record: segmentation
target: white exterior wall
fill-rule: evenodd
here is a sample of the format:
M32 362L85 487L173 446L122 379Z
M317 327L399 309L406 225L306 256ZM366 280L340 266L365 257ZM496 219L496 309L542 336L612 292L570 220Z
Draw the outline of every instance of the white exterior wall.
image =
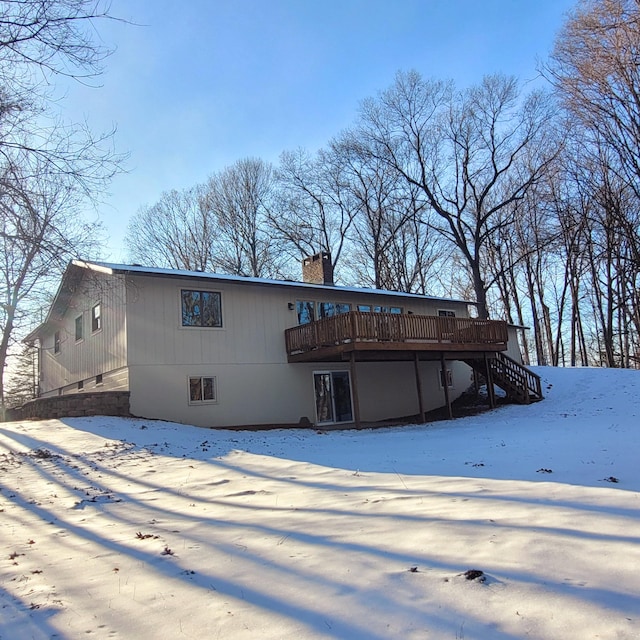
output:
M199 279L189 280L135 275L127 277L127 335L131 414L210 427L269 424L296 424L303 418L316 422L313 371L349 370L349 363L287 363L284 329L297 325L295 300L308 300L357 304L400 306L417 314L437 314L438 309L455 310L459 318L468 314L464 303L440 303L429 300L409 300L386 296L366 296L343 291L318 291L289 287L246 285L228 282L214 283ZM362 420L369 421L415 414L419 411L413 362L371 363L358 362L356 366ZM181 327L181 289L220 291L222 298L223 328ZM440 363L422 362L421 369L425 409L444 405L444 394L439 382ZM218 400L214 403L189 404L188 380L190 376L216 377ZM469 369L461 363L448 363L454 372L453 399L469 386Z
M396 362L356 363L361 407L361 420L366 421L374 421L409 416L418 414L419 410L414 361ZM445 405L444 390L440 381L441 365L439 361L420 362L420 374L423 397L424 410L428 412ZM449 388L450 400L455 399L471 386L471 369L462 362L447 361L446 367L452 371L453 386Z
M103 390L127 390L126 357L126 337L125 292L121 278L117 277L88 274L71 298L62 318L52 321L46 333L40 336L40 389L43 397L65 393L78 391L78 382L83 381L85 390L95 386L95 377L100 373L103 377ZM91 329L91 309L99 302L101 306L102 328L94 333ZM83 319L83 338L78 342L75 338L75 319L81 315ZM54 350L54 337L57 330L60 334L60 352L56 354Z
M89 377L82 380L83 384L83 390L78 390L78 381L68 385L45 392L40 393L40 397L50 397L54 396L85 392L125 391L129 390L129 376L127 367L123 367L101 375L103 381L99 382L96 376Z

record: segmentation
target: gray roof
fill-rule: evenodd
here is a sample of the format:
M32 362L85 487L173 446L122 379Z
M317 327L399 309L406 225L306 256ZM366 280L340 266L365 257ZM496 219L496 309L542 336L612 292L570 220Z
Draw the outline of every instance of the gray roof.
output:
M122 274L150 277L188 279L193 280L200 279L210 282L226 282L244 285L282 287L291 287L299 290L341 292L365 295L386 296L405 299L414 299L471 304L476 304L470 301L385 290L309 283L289 280L280 280L183 270L172 269L96 261L73 260L68 266L45 321L24 338L23 342L32 342L44 327L49 324L56 315L62 314L84 269L109 275Z
M87 262L79 260L74 260L72 265L110 274L133 274L152 277L162 277L198 279L202 279L214 282L228 282L248 285L290 287L321 291L337 291L369 295L381 295L405 298L469 304L476 304L473 302L464 300L377 289L320 284L316 284L290 280L281 280L250 277L185 270L181 270L104 262Z

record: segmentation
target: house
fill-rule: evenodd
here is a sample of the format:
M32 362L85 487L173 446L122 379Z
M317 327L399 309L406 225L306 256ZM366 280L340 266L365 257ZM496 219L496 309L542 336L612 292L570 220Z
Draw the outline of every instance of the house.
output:
M207 427L330 425L355 424L416 415L450 403L471 385L473 368L498 379L506 361L518 376L530 375L518 362L505 356L509 348L507 323L469 318L469 302L413 294L334 286L328 254L318 254L303 261L303 282L282 281L108 263L75 261L69 264L45 322L26 338L39 346L39 398L128 391L129 412L136 416L162 419ZM541 395L534 382L508 382L526 402Z

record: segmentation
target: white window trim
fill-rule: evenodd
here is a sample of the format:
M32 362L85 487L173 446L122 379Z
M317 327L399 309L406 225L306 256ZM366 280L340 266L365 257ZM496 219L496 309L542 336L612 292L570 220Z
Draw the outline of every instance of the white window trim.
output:
M451 368L446 368L447 377L448 381L448 389L455 389L454 381L453 372ZM438 381L440 389L444 389L443 382L443 371L440 367L438 370Z
M190 331L225 331L227 325L225 315L225 306L223 302L224 295L221 290L201 288L195 287L182 286L177 289L178 309L178 329ZM182 291L194 291L218 294L220 296L221 318L222 326L218 327L200 326L187 326L182 323ZM211 376L203 376L207 378Z
M76 344L80 343L84 341L84 314L82 313L74 319L74 335ZM82 334L80 338L77 337L76 323L79 317L80 319L81 317L81 334Z
M440 317L458 317L455 309L439 308L437 310L437 315ZM441 312L445 312L442 315ZM454 315L449 315L452 314Z
M214 405L219 404L219 396L217 376L215 375L207 375L191 374L186 376L188 405L193 406ZM207 378L211 378L213 381L214 399L208 400L192 400L191 397L190 380L193 378L198 378L202 379Z
M90 321L91 335L95 335L99 333L103 330L104 323L103 312L103 305L101 301L97 301L91 308ZM97 307L101 308L100 309L100 313L98 317L100 326L97 329L93 330L94 320L94 312Z

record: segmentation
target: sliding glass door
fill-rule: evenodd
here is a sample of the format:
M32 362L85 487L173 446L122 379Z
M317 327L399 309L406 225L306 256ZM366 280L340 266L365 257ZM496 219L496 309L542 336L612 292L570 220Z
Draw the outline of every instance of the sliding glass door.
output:
M353 416L349 372L345 371L336 371L332 372L314 372L314 382L317 423L337 423L353 421Z

